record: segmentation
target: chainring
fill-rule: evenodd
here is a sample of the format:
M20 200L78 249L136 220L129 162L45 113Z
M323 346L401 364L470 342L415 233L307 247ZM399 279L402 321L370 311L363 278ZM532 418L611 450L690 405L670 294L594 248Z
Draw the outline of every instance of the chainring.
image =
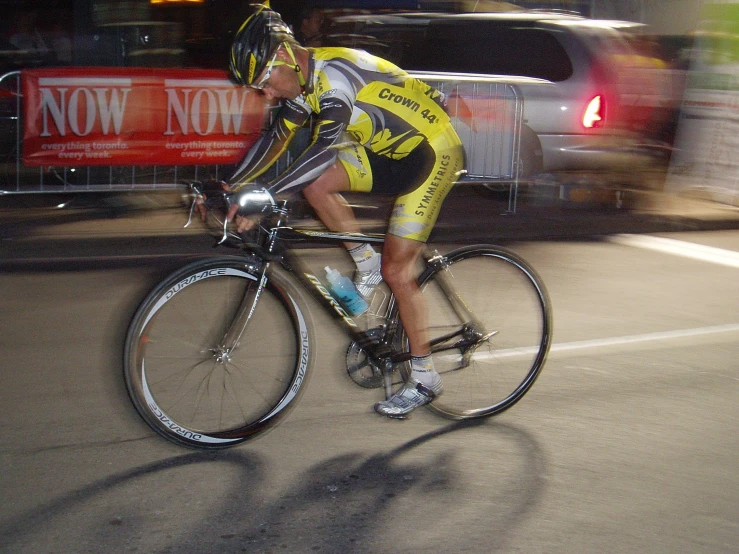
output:
M347 366L347 371L351 379L360 386L366 388L379 388L383 386L383 377L381 369L377 364L372 361L358 342L354 341L348 347L346 356ZM373 339L380 340L383 330L379 328L367 330L367 335Z

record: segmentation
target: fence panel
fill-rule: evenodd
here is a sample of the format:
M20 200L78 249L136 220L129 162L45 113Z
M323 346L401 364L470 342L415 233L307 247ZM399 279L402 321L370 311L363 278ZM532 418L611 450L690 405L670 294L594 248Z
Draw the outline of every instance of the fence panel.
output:
M503 78L493 78L448 74L411 72L411 74L427 83L446 95L452 123L465 148L467 173L461 182L482 183L505 183L509 185L509 211L515 212L518 192L519 176L520 140L523 117L523 98L517 86Z
M32 166L24 165L22 159L23 135L23 95L20 72L12 72L0 77L0 194L59 192L90 192L174 189L180 187L182 182L190 179L227 178L234 165L224 164L168 165L88 165ZM516 85L501 78L487 78L452 74L411 72L414 76L420 78L446 95L452 123L465 146L467 175L460 181L470 183L505 183L510 185L509 210L514 211L518 189L521 123L523 116L523 99ZM275 173L291 163L296 148L292 148L280 161ZM182 71L183 76L188 74L183 70L166 70L170 72Z

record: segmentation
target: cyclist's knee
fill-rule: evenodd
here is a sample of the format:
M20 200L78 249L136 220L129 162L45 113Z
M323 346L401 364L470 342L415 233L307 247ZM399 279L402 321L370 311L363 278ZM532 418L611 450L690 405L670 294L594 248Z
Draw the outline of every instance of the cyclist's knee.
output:
M396 286L402 286L415 285L417 276L416 269L416 262L420 254L424 244L415 240L405 239L388 233L383 250L382 257L382 270L383 280L392 288Z
M383 256L381 269L383 279L392 290L394 290L399 287L406 287L414 285L416 281L414 270L414 265L412 261L398 260L392 260L391 258Z
M328 196L331 192L326 180L321 176L303 190L303 193L306 199L311 203L320 201Z
M312 205L320 204L325 197L325 193L319 188L314 188L315 182L314 183L302 190L305 199Z
M319 202L332 194L338 193L349 190L350 184L345 170L340 164L335 163L303 190L304 197L312 204Z

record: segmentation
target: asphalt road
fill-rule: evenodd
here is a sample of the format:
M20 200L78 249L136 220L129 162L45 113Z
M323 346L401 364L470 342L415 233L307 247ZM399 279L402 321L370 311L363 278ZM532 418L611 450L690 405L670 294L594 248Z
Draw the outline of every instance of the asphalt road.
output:
M547 283L555 310L555 340L547 366L530 393L509 412L475 425L453 424L422 410L407 421L386 420L371 412L379 392L356 387L343 372L345 340L325 315L313 311L321 351L305 396L282 424L257 440L227 451L204 453L173 446L146 428L129 403L121 375L121 352L126 327L139 301L156 280L202 246L200 238L177 240L147 257L134 239L117 243L113 253L108 242L89 241L75 253L42 246L23 263L6 263L0 277L3 300L0 315L0 463L0 553L94 552L474 552L665 552L729 553L739 544L739 367L739 299L739 231L663 234L678 241L671 252L654 240L629 241L628 237L552 242L515 242L509 245L531 262ZM689 243L721 249L694 251L687 257ZM71 255L72 261L44 261Z

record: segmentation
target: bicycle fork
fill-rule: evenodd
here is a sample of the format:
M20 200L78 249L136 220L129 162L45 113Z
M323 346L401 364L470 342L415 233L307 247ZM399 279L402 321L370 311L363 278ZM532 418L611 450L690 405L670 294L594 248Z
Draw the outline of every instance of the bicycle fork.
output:
M262 267L260 277L256 286L256 290L250 286L246 290L233 320L229 326L220 345L221 353L228 355L237 348L240 340L253 314L260 297L267 283L267 270L269 266L269 262L265 262Z
M251 286L247 288L235 315L224 336L220 348L222 354L227 356L237 348L240 340L252 316L268 280L267 273L271 264L269 260L274 252L276 240L276 230L273 229L267 240L267 246L263 257L259 257L259 265L249 263L245 264L253 271L258 268L259 276L255 291ZM277 228L281 227L287 216L286 202L284 200L276 211L278 215Z

